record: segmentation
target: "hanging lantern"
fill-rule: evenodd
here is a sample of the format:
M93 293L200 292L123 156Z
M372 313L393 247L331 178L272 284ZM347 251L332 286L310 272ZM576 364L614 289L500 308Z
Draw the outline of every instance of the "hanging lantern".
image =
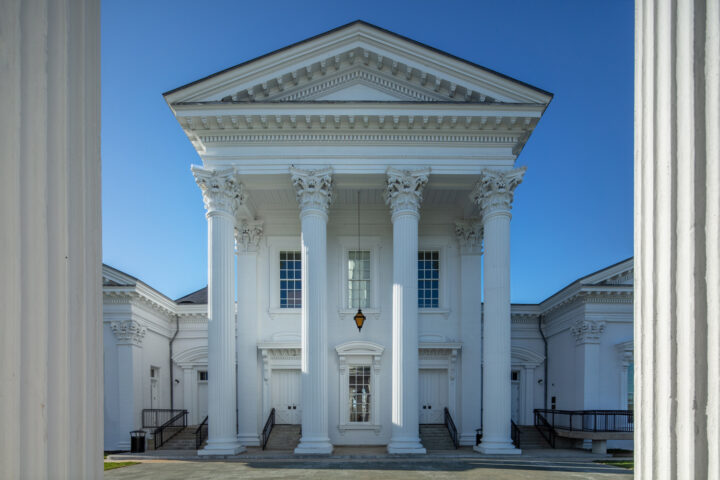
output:
M355 314L354 319L355 322L357 327L359 332L362 329L366 316L363 314L361 309L358 309L358 312Z

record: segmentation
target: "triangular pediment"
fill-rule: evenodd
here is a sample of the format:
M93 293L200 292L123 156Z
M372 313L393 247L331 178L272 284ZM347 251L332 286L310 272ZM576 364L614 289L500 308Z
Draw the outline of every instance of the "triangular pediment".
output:
M633 258L630 258L592 274L582 279L582 284L592 286L632 286L634 281L634 267Z
M166 100L172 105L187 103L309 101L368 101L385 102L392 101L542 104L550 103L551 94L488 69L363 22L355 22L350 24L228 69L166 93Z

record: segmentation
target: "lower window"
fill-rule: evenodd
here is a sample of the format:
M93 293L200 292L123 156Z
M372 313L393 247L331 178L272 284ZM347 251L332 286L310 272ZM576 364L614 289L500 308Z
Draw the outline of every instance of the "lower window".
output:
M370 422L370 407L371 403L370 380L371 370L370 366L353 366L349 368L349 422Z

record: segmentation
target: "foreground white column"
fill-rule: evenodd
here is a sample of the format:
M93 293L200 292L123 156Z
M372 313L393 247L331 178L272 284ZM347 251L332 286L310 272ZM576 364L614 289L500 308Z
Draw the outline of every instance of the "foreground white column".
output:
M300 208L302 252L302 315L301 319L302 377L302 435L300 443L294 452L298 454L331 454L333 449L328 436L328 413L327 362L328 351L327 338L327 240L326 228L328 217L327 212L332 200L332 172L330 168L320 171L307 171L291 169L292 181L296 191Z
M635 409L635 473L638 479L719 479L720 474L720 4L717 0L695 1L668 1L636 0L635 151Z
M103 360L101 262L100 127L100 2L96 0L61 2L53 0L4 0L0 5L0 234L0 455L0 479L102 479L103 419Z
M193 166L192 171L203 194L208 219L208 441L205 449L197 451L199 455L233 455L246 450L237 440L236 421L235 317L234 300L235 281L234 268L234 244L235 212L240 203L244 201L242 188L233 169L209 170Z
M463 341L461 356L461 415L459 419L460 439L461 445L475 446L476 430L481 426L481 399L482 371L479 367L482 363L482 324L481 320L482 310L482 299L478 292L481 287L482 269L482 223L478 220L456 221L456 233L460 247L461 307L461 337Z
M481 208L484 228L484 311L483 334L483 434L482 443L474 448L481 453L494 454L520 454L520 450L514 447L511 440L511 323L510 300L510 233L511 205L515 188L522 180L526 168L505 171L484 170L470 198Z
M417 266L419 211L422 198L422 192L428 181L429 170L409 172L389 169L387 173L387 181L385 199L391 210L393 227L393 265L392 366L392 436L387 448L389 454L424 454L427 450L420 444L418 398L419 392Z
M237 362L238 440L245 446L259 446L259 432L265 419L259 419L261 413L259 409L258 356L257 346L258 340L257 294L257 258L259 245L263 234L263 225L261 221L242 222L236 231L238 292L237 345Z

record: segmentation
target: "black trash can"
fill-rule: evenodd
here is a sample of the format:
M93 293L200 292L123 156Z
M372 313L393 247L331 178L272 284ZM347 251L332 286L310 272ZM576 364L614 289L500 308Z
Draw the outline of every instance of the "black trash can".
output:
M143 430L130 431L131 439L131 453L145 453L145 438L146 432Z

